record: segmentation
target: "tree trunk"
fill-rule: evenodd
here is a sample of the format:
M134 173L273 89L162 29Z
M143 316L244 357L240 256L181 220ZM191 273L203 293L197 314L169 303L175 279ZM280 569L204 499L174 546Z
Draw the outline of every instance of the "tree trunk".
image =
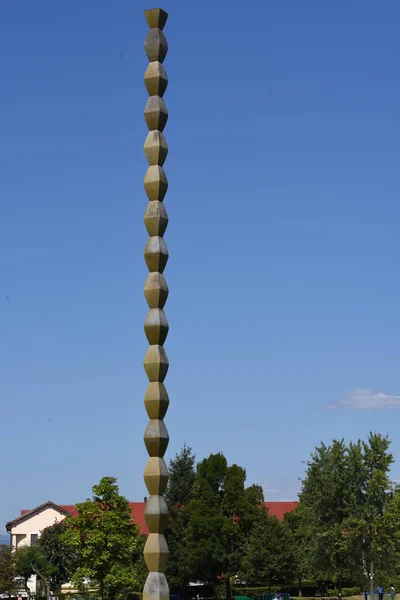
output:
M104 580L101 580L100 584L100 588L99 593L100 591L100 600L104 600Z
M225 594L226 600L231 600L231 587L230 578L229 576L225 578Z
M44 587L45 587L46 595L47 600L49 600L51 593L50 588L50 584L48 580L36 569L33 568L33 564L32 566L31 564L33 572L35 572L39 577L43 583Z
M338 600L342 600L342 585L341 578L339 577L337 582L338 594Z
M299 597L302 597L302 589L301 591L302 583L302 578L303 577L299 576L298 581L298 593Z

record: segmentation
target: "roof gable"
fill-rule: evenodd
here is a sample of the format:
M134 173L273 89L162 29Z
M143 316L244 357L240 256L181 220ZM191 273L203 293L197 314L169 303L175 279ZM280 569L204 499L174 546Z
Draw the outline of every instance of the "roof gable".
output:
M20 523L28 519L42 511L47 508L52 508L57 511L63 513L66 517L68 513L62 506L57 505L50 500L46 502L31 510L21 510L21 515L15 519L11 521L6 524L6 529L9 533L11 528Z

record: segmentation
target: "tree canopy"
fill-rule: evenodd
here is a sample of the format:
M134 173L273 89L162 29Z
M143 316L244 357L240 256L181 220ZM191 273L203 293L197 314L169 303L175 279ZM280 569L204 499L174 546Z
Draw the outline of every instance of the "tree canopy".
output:
M134 589L137 584L137 574L133 562L138 543L138 526L133 523L128 500L119 494L119 489L114 477L103 477L98 484L93 487L93 499L77 505L78 516L68 517L65 521L65 531L61 539L68 545L78 557L75 568L71 578L76 585L83 587L87 581L98 584L101 600L122 596L128 590Z
M357 581L366 587L369 565L372 561L378 567L384 564L386 569L395 564L398 550L394 541L391 514L396 509L393 500L393 488L389 476L390 467L394 459L389 450L390 442L387 437L371 432L366 442L359 441L347 444L342 440L335 440L328 446L322 443L314 452L308 462L300 496L301 518L299 525L308 538L308 546L309 564L313 566L313 576L328 581L337 582L339 590L343 580Z
M0 594L6 594L11 595L16 593L18 589L18 584L16 580L16 557L9 545L0 545Z

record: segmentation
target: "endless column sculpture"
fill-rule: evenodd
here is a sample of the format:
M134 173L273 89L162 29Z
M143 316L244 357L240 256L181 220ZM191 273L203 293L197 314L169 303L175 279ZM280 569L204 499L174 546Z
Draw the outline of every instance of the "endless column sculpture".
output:
M164 535L165 528L168 521L168 509L163 494L166 488L168 477L168 470L163 458L169 442L168 433L163 420L169 404L169 398L163 382L167 373L169 365L167 356L163 346L168 333L168 322L163 310L168 294L168 288L163 272L168 259L168 251L163 238L168 222L168 215L162 203L169 185L162 166L168 153L167 143L162 132L168 119L168 112L162 97L167 87L168 79L163 64L169 46L162 31L169 15L160 8L145 11L145 16L150 29L144 44L149 63L144 76L144 80L149 96L144 112L145 119L149 130L144 146L144 150L149 166L144 179L144 187L149 200L144 216L145 226L150 236L145 247L144 256L149 272L144 288L144 292L149 308L144 325L144 329L149 345L144 361L144 367L150 383L145 394L144 403L150 420L145 431L144 440L149 456L144 473L144 478L149 494L145 510L145 518L149 533L144 550L144 557L149 572L143 591L143 600L169 600L169 589L164 573L168 557L168 548Z

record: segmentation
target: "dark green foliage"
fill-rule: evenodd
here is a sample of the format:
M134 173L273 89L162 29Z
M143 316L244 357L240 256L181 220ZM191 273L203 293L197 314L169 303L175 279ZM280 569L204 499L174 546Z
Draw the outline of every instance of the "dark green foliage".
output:
M190 562L185 540L186 532L189 522L187 506L172 506L170 509L170 519L165 534L167 540L170 553L166 571L166 575L170 588L174 594L177 589L188 585L192 578Z
M44 529L41 533L38 541L43 557L51 567L51 574L50 578L51 588L54 593L58 594L62 585L69 581L72 571L74 568L77 558L72 547L65 544L62 537L66 529L65 520Z
M222 574L225 579L227 596L230 595L229 585L231 576L236 575L240 570L244 548L249 538L254 520L258 518L260 511L260 505L263 500L262 491L258 486L245 487L246 471L237 465L228 466L226 458L221 453L210 456L197 464L197 476L192 498L187 506L187 524L184 541L188 557L188 563L192 580L198 580L216 585Z
M308 574L313 572L313 566L311 562L310 551L313 545L312 530L309 526L307 519L304 518L301 504L294 511L285 514L284 518L283 527L287 531L288 541L293 562L292 566L294 578L297 582L296 590L290 590L291 595L297 595L299 594L312 596L316 593L317 583L304 581Z
M16 558L9 545L0 545L0 594L5 593L11 595L17 592L17 585L15 580L16 572Z
M196 478L195 465L195 455L190 447L185 444L178 455L177 453L174 459L171 459L169 465L169 476L167 489L165 495L166 500L169 507L176 506L184 506L191 499L193 487Z
M227 567L228 559L229 533L231 526L223 510L223 486L227 472L227 462L223 454L211 455L197 465L197 479L193 499L187 504L188 524L186 530L184 543L188 552L190 571L194 581L199 580L204 582L215 583Z
M180 589L188 584L191 579L191 573L187 549L184 542L188 523L187 505L192 497L196 478L195 463L195 456L190 447L185 444L181 450L169 464L169 477L166 498L169 507L170 515L168 526L165 533L170 553L166 572L166 576L171 590Z
M293 548L291 537L288 531L276 517L268 514L260 509L262 516L255 521L247 545L245 546L241 568L241 577L250 584L256 584L265 583L269 586L277 582L284 581L291 581L295 575L294 566Z
M269 585L259 586L259 587L255 586L251 587L252 586L236 587L232 588L232 594L235 596L247 596L251 598L257 598L265 594L270 593L275 593L279 591L279 586L271 586L269 589Z
M343 587L341 591L343 597L347 597L359 595L361 591L360 587L350 587L352 588ZM339 593L337 589L331 590L333 589L329 589L327 595L330 597L338 597L338 593Z
M137 539L137 543L132 554L132 562L134 566L135 572L136 585L135 590L142 590L144 586L148 574L148 570L144 558L143 554L147 536L143 535L139 535Z
M25 588L27 591L27 582L32 575L37 575L46 596L49 597L52 589L52 578L56 572L56 568L48 561L44 555L42 547L38 544L22 548L16 552L16 575L24 579L25 583ZM55 584L53 589L56 589Z

